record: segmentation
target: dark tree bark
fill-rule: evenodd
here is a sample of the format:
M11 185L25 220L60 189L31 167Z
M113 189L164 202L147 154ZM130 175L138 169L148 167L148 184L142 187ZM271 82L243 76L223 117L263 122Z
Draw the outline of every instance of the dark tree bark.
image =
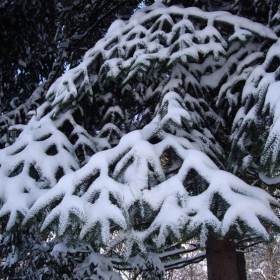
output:
M236 247L233 240L226 236L223 240L218 239L215 235L209 234L208 238L206 250L207 261L208 275L208 280L246 280L245 260L243 252L237 252Z

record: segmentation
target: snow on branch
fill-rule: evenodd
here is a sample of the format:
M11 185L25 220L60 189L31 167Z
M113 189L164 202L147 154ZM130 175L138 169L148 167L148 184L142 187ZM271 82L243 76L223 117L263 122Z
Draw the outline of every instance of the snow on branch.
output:
M185 257L177 261L163 260L173 242L182 244L196 235L203 247L211 230L222 238L231 232L241 241L251 235L268 241L267 224L280 228L280 223L271 206L280 206L275 199L259 187L252 186L236 176L237 172L252 170L265 182L279 181L280 119L279 91L279 41L271 29L225 12L204 12L196 8L166 7L160 2L135 13L128 22L119 20L112 25L105 37L86 53L84 60L79 66L68 71L52 85L43 104L37 108L37 112L25 126L14 144L0 151L0 216L6 229L10 230L19 225L36 224L44 232L56 232L58 238L68 238L79 244L91 242L111 260L92 252L75 269L76 278L81 279L92 269L102 277L108 272L115 279L120 279L118 274L112 271L112 263L124 262L124 266L147 273L153 268L153 277L162 277L164 271L201 260L206 256L202 253L191 259ZM178 255L184 252L176 251Z
M97 85L102 89L112 81L121 78L124 84L129 83L133 79L144 79L149 70L162 63L171 66L178 62L184 64L191 62L199 62L200 56L205 57L212 53L216 61L222 56L226 56L226 49L232 41L248 42L253 36L258 36L275 41L277 37L271 29L247 19L232 15L226 12L204 12L196 8L165 7L162 3L157 3L135 13L128 22L119 20L112 25L104 39L100 40L95 46L87 52L83 62L75 68L68 71L52 85L48 92L47 96L55 109L55 115L64 106L75 99L79 99L86 94L93 95L91 86ZM233 30L227 42L215 24L224 24L232 26Z

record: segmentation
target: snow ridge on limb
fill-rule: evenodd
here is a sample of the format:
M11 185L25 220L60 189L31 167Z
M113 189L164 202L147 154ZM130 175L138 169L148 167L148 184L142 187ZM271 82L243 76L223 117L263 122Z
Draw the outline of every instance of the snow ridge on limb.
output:
M238 64L237 71L230 76L227 81L220 89L217 105L223 105L228 108L227 114L232 116L232 111L237 111L234 117L230 138L231 148L231 152L229 165L236 173L238 164L243 167L240 169L252 169L253 166L258 166L261 180L267 183L272 182L269 178L273 177L274 184L279 182L279 141L280 137L279 122L279 75L280 71L279 60L280 62L279 39L265 52L256 51L247 56ZM235 157L237 154L242 156Z
M74 116L78 114L83 110L79 107L71 109L54 122L51 118L52 113L49 102L46 102L37 109L37 114L33 116L27 125L23 126L23 130L14 144L4 149L0 150L0 175L1 179L0 190L1 202L0 217L7 217L8 221L6 227L9 231L18 221L19 217L24 217L32 204L41 196L47 193L47 189L52 188L59 180L64 175L72 172L78 169L88 161L91 155L101 149L111 147L106 139L93 137L75 120Z
M153 70L162 64L172 66L178 62L184 65L188 62L199 62L200 56L205 57L212 53L215 59L226 55L226 49L229 43L236 40L246 42L255 35L276 41L277 37L272 30L260 24L230 14L226 12L204 12L196 8L181 8L173 6L168 8L159 2L135 13L127 23L119 20L117 26L112 25L104 39L100 40L95 47L89 50L86 54L83 62L77 67L68 71L52 85L48 92L47 97L52 103L55 115L60 109L73 100L82 98L85 94L92 96L91 86L103 88L119 78L123 80L124 85L134 79L143 79ZM228 43L214 24L224 24L232 26L233 31Z
M36 89L32 94L30 98L24 103L19 106L15 108L11 111L7 113L4 113L0 115L0 149L6 147L12 143L9 143L9 129L10 129L15 125L22 124L26 123L28 116L29 118L28 114L32 110L36 109L42 101L45 83L44 83ZM21 127L17 127L17 132L21 132L23 128ZM15 99L17 98L14 98L11 102Z
M95 154L86 165L77 171L65 176L51 189L34 203L24 221L32 219L36 214L44 210L47 205L51 205L58 197L62 197L62 201L46 216L43 229L51 223L55 218L59 218L58 227L58 234L65 234L66 228L72 226L69 213L74 213L79 219L76 229L80 234L80 238L94 237L110 251L119 244L123 244L123 256L127 259L141 252L146 253L149 247L164 248L168 236L172 233L179 240L186 232L199 231L201 235L201 242L205 241L208 229L212 228L217 234L224 235L231 229L236 230L239 235L244 237L250 232L268 240L268 235L259 218L265 219L276 226L280 226L279 220L270 208L270 204L277 205L277 201L264 191L258 188L250 186L235 176L219 169L209 157L197 149L186 139L172 134L163 127L161 121L167 116L159 113L151 123L141 130L131 132L124 136L115 148ZM109 247L105 246L111 239L111 228L118 229ZM155 144L150 143L151 139L157 135L161 139ZM77 194L76 190L81 187L83 183L84 193ZM193 181L193 172L199 177L199 181ZM169 97L177 98L175 94L171 92ZM160 105L165 106L165 98ZM140 249L135 251L135 245ZM91 176L91 181L86 180ZM176 141L176 137L182 141ZM199 188L197 185L200 180Z
M118 79L120 88L125 95L131 95L132 90L139 81L144 84L152 86L154 95L161 91L162 87L156 90L158 75L164 68L167 73L175 66L187 66L185 70L177 73L186 75L184 83L186 91L196 98L202 94L208 98L203 100L209 105L215 90L219 91L219 96L216 103L212 108L216 113L216 117L211 111L212 119L217 118L217 113L225 115L226 107L228 107L227 114L231 116L226 122L220 118L222 127L232 127L232 131L226 137L231 146L231 154L227 167L236 172L239 166L245 169L255 165L265 168L267 162L270 166L269 170L261 171L270 176L277 174L278 142L277 119L272 110L267 114L268 103L263 104L263 99L267 91L264 84L270 85L278 80L278 72L275 68L272 73L270 68L277 64L279 44L275 33L269 28L255 22L224 12L204 12L196 8L165 7L162 3L158 3L153 6L145 8L137 12L126 22L120 20L112 25L105 38L99 41L96 46L87 52L83 63L76 68L69 71L54 84L49 91L48 96L54 107L54 114L58 113L68 103L85 95L94 98L95 94L91 90L91 86L105 93ZM255 150L254 140L255 136L249 133L256 128L262 139L267 143L259 150L263 153L257 156L252 156L248 150ZM260 132L265 129L266 118L274 118L269 135ZM272 45L269 51L260 44L264 38ZM138 96L139 102L148 101L152 95ZM240 153L244 155L241 160L234 157ZM202 134L200 130L192 135ZM207 141L202 132L203 142ZM256 106L251 107L254 101ZM242 114L247 114L245 119ZM87 84L88 88L81 84ZM260 76L265 74L266 78ZM220 162L221 167L225 165Z
M207 13L195 8L186 9L155 4L135 14L127 23L119 21L112 26L106 37L87 53L81 65L69 71L51 87L46 102L41 106L13 145L0 151L0 179L1 215L9 220L4 225L9 229L23 221L24 225L39 220L42 232L55 231L59 238L67 238L76 243L92 243L109 257L125 262L124 267L133 259L138 259L142 267L148 266L142 259L148 260L162 272L165 265L161 265L158 254L171 253L173 243L185 242L197 234L204 245L210 229L221 237L232 231L242 240L249 235L268 240L268 235L264 227L266 223L279 227L279 221L270 207L278 203L263 190L250 186L230 173L226 172L227 148L237 142L238 128L242 128L240 144L246 135L246 125L240 125L240 120L256 120L253 116L262 111L264 104L278 104L272 97L273 87L265 100L268 81L275 85L276 74L266 76L258 89L253 89L264 72L261 67L268 52L260 47L259 38L264 39L273 47L275 37L266 27L260 34L252 23L226 13ZM34 146L38 152L31 156L26 153ZM16 192L21 204L13 203ZM27 182L29 188L23 188L21 181ZM272 114L277 115L277 107L271 109ZM90 257L85 263L95 263ZM268 69L275 64L267 62ZM81 264L81 272L87 269Z

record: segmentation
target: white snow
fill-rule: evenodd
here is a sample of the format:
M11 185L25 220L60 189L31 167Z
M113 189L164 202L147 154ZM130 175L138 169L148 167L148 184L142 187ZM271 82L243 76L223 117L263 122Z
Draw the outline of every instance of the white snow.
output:
M240 41L250 41L250 37L255 35L274 41L278 38L271 29L243 18L223 12L207 13L195 8L166 7L159 2L136 13L128 22L118 20L110 28L106 36L87 52L83 62L75 68L68 71L51 86L46 96L47 100L37 111L27 125L13 127L23 130L14 144L0 151L0 197L2 202L0 216L9 215L8 230L16 224L19 212L25 217L23 223L30 221L40 212L44 217L42 230L58 219L58 235L64 235L67 228L72 226L72 215L76 217L80 239L84 239L97 224L100 228L100 243L107 250L118 244L123 244L122 252L126 260L131 256L133 244L137 245L142 253L148 254L146 241L153 234L152 246L162 247L171 231L179 240L183 230L190 231L199 229L202 245L208 235L207 229L210 225L216 233L224 235L241 220L248 227L248 231L267 239L268 235L259 217L279 227L280 223L270 205L278 205L277 201L262 189L247 184L234 175L221 169L224 150L214 141L214 128L207 127L209 120L219 122L218 118L222 118L205 100L210 88L213 92L213 103L218 107L226 99L230 110L236 108L230 140L243 148L250 140L238 132L248 124L256 122L260 113L259 106L261 98L265 93L264 106L270 106L270 114L273 120L263 154L262 162L266 163L266 158L277 160L280 148L280 83L275 81L275 73L266 73L266 67L274 56L279 56L279 40L271 47L264 62L254 66L248 66L264 54L249 42L247 48L236 49L241 45ZM126 116L120 106L114 103L103 115L103 120L109 120L96 137L92 137L84 128L75 122L73 115L79 100L85 95L99 97L105 104L114 99L113 94L102 88L108 79L114 82L117 89L121 89L120 80L128 91L139 93L136 98L138 102L154 102L153 97L159 94L161 98L151 121L143 128L125 134L114 122L117 116L124 121ZM91 263L96 264L99 275L103 277L111 264L96 253L91 253L84 262L77 266L75 272L81 280ZM215 27L214 22L232 24L234 32L227 42ZM204 182L196 195L192 191L194 178L186 181L191 170L195 170ZM220 196L228 207L220 209L221 217L210 208L216 195ZM115 131L121 138L117 146L111 148L109 139L101 136L106 131ZM75 151L79 145L91 147L94 155L87 155L84 149L84 162L80 163ZM232 84L245 80L245 84L237 99L231 91ZM260 172L259 178L268 184L280 183L278 174L270 178ZM197 31L190 18L194 17L206 23L206 28ZM149 255L148 259L160 270L164 271L162 264L155 256ZM150 224L133 228L136 219L147 219ZM70 126L69 137L64 134L61 127L66 121ZM69 251L61 242L52 253ZM112 242L112 223L120 226ZM247 154L243 161L243 167L250 165L252 159ZM186 92L189 85L197 86L199 92ZM151 208L157 215L150 221L147 212ZM180 16L184 19L174 24L172 15ZM170 32L163 32L163 24L171 24ZM75 135L79 138L74 144L67 138ZM219 92L217 88L223 78L227 79ZM145 266L144 260L135 259L137 265ZM58 170L64 171L61 179L55 176ZM163 73L158 70L162 64L168 69ZM64 106L70 104L72 108L63 113ZM181 36L172 42L178 29ZM111 271L112 279L119 279L118 275ZM246 102L251 98L253 104L250 108ZM100 69L95 69L95 63L101 63ZM136 83L139 79L142 83L138 89ZM152 143L153 136L158 139L156 144ZM136 205L140 205L138 212L133 210ZM46 207L52 207L49 212L45 213ZM221 119L220 124L224 126L225 120ZM200 57L206 58L200 63ZM45 114L47 107L51 111ZM235 66L237 71L231 72Z

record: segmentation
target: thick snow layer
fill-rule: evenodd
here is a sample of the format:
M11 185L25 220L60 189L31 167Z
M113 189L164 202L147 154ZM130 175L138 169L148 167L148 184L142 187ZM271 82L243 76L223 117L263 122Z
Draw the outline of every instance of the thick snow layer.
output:
M166 7L158 1L156 4L137 12L126 22L119 20L112 25L106 36L87 52L82 63L75 68L68 71L50 87L44 104L39 107L27 125L17 125L9 129L23 130L14 144L0 151L0 194L1 204L0 217L7 215L9 219L7 226L8 231L24 217L23 224L32 221L37 214L44 218L40 225L44 231L56 223L58 236L67 234L67 229L75 228L80 239L93 236L107 252L120 244L124 258L128 259L133 252L134 245L147 255L151 247L163 248L170 233L179 239L186 233L199 230L202 244L206 240L209 226L219 235L226 235L231 228L236 228L241 237L253 234L268 239L268 234L262 224L263 220L279 228L280 224L270 205L278 205L277 201L262 189L249 185L234 175L223 170L227 154L215 139L215 134L230 130L219 130L219 126L227 126L227 118L234 120L231 135L218 135L224 142L230 141L244 152L243 167L253 164L247 148L254 139L250 139L250 127L267 113L272 122L268 127L262 161L265 165L271 158L276 164L280 148L280 115L278 71L271 66L274 57L279 57L279 42L272 43L278 39L271 29L225 12L206 13L196 8ZM105 104L96 137L91 136L74 118L80 100L86 96ZM140 129L124 133L128 108L122 109L113 92L130 100L134 108L157 101L142 112L134 112L133 121L143 114L149 114L147 125ZM91 264L97 265L98 275L103 277L111 264L94 252L74 271L81 280ZM251 39L255 36L270 41L272 45L266 56ZM232 25L234 32L226 40L216 27L215 23ZM278 182L278 176L268 180L265 174L260 173L260 179L269 183ZM110 135L113 131L120 138L112 149ZM164 270L159 260L150 255L151 260L160 271ZM52 253L68 251L61 243ZM111 272L113 279L118 279L118 275ZM138 265L146 265L143 261L137 260ZM245 225L246 232L242 231L240 224ZM90 148L91 153L87 155L86 148ZM117 126L117 118L121 124Z
M169 142L166 134L163 141L155 145L150 144L147 140L153 132L158 122L146 126L143 131L135 131L123 136L118 146L112 149L95 154L84 167L63 177L58 184L36 200L26 217L28 219L58 198L62 198L61 203L52 210L46 217L43 228L56 218L59 218L58 234L63 234L66 228L70 225L69 214L74 213L84 225L81 229L81 239L99 222L101 229L101 242L108 243L110 236L110 220L124 229L120 233L127 241L130 247L135 242L145 251L144 241L154 230L160 230L156 242L157 246L163 245L170 229L178 238L185 225L190 230L210 225L220 234L226 234L230 227L240 220L244 222L250 229L268 239L268 235L257 217L261 216L279 226L279 221L270 207L270 203L278 204L271 196L261 189L250 186L235 176L219 169L205 154L191 148L186 149L172 134ZM128 209L138 201L146 204L159 213L148 228L143 231L126 231L130 223L130 218L127 214ZM178 171L170 179L165 179L160 158L166 147L171 148L183 161ZM196 195L191 195L188 191L189 186L185 180L190 170L196 170L209 186ZM228 209L224 209L224 217L220 221L211 210L212 198L217 194L222 197L228 205ZM74 194L77 187L92 175L99 174L86 191L78 196ZM118 164L114 167L114 171L110 176L109 167L111 162L115 162L118 158ZM150 185L151 173L154 177L154 185ZM117 202L113 203L109 198L111 194ZM145 215L144 207L141 215ZM91 203L93 197L97 198ZM124 154L120 159L119 154Z
M280 176L278 175L275 176L271 178L272 177L267 177L265 174L260 172L259 175L260 179L268 185L275 185L280 183Z
M112 78L116 78L126 71L127 77L124 82L125 84L136 75L143 76L145 71L156 61L167 61L168 65L172 65L179 61L184 64L199 59L199 55L206 56L212 52L215 60L220 60L222 56L226 55L225 49L228 45L224 38L214 26L215 22L221 24L226 23L234 26L234 32L230 38L233 41L237 40L247 42L252 36L256 35L273 40L278 38L271 29L260 24L251 21L247 19L232 15L226 12L204 12L196 8L182 8L174 6L167 8L161 3L156 3L150 8L145 8L135 13L128 22L120 20L115 21L109 29L107 35L92 48L86 54L83 62L77 67L68 71L52 85L48 92L47 96L51 101L53 106L56 108L55 113L60 110L61 105L69 102L74 99L81 98L79 88L84 87L83 94L87 93L92 96L90 84L96 84L101 78L97 76ZM89 75L88 70L95 61L101 57L104 62L102 67L98 69L99 73ZM208 24L201 30L196 28L191 20L192 16ZM208 77L211 86L215 86L216 79L213 73L213 77ZM163 25L169 25L171 29L170 33L163 31ZM182 17L182 20L177 22L172 19L173 14L176 17ZM127 55L132 49L134 53L132 57ZM153 24L149 27L148 22ZM81 84L81 78L84 80ZM177 37L179 31L180 36Z

